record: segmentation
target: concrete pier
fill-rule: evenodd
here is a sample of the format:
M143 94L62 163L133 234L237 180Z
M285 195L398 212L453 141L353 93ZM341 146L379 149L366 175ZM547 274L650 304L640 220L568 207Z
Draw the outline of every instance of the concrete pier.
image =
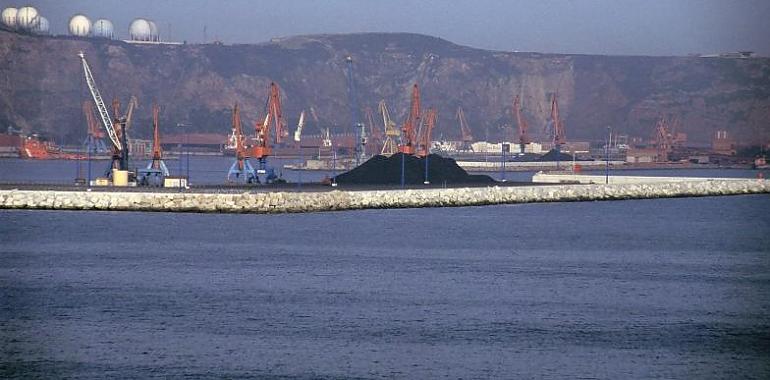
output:
M603 175L565 174L553 174L540 172L533 175L532 182L537 183L568 184L605 184L607 180L609 184L630 184L653 183L690 182L713 181L744 181L747 179L735 178L715 178L693 177L675 177L653 176L625 176L611 175L607 176Z
M770 193L770 180L724 180L626 184L529 186L519 187L496 187L402 190L307 192L265 192L233 194L188 192L184 193L57 191L0 190L0 208L9 209L88 210L123 211L254 213L279 213L333 211L338 210L470 206L540 202L583 201L703 196Z

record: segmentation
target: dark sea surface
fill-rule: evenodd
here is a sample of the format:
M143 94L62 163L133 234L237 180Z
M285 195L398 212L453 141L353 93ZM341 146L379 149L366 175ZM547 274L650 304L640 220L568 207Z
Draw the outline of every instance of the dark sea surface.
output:
M423 209L375 210L308 214L242 215L104 212L0 211L0 378L414 378L599 378L603 379L654 378L701 379L770 378L770 195Z

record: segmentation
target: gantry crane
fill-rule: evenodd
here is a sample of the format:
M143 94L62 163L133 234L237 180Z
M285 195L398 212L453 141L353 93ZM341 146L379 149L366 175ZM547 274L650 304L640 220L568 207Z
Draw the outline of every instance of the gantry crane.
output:
M520 149L520 153L524 153L526 145L530 143L531 141L528 134L528 130L529 126L526 120L523 116L521 112L521 108L520 99L518 95L514 97L513 109L518 128L518 141Z
M356 167L366 158L365 146L366 148L367 140L365 126L361 121L357 96L353 73L353 60L351 56L346 57L347 67L347 76L349 104L351 119L356 134L355 157Z
M235 149L235 160L228 171L227 178L227 182L233 182L237 180L242 180L249 184L258 183L258 179L257 174L250 162L245 142L245 137L242 130L241 123L240 113L238 104L235 104L232 113L232 136Z
M108 151L104 141L104 133L100 130L98 122L94 113L93 102L89 100L83 101L83 111L86 118L88 131L87 136L83 144L84 144L90 153L104 153Z
M415 153L416 137L416 129L420 124L420 96L418 84L413 84L410 106L410 111L403 125L402 130L401 143L398 150L402 153L411 155Z
M460 151L472 151L471 145L474 139L470 128L465 117L464 112L461 106L458 106L456 117L459 121L461 133L461 142Z
M397 127L395 122L391 120L386 104L385 99L379 102L379 110L383 118L383 122L385 127L385 138L380 155L389 156L398 153L399 149L398 150L397 140L400 136L400 132Z
M430 154L431 140L432 132L435 126L437 115L437 113L435 109L431 107L425 113L422 119L418 134L416 156L420 157L424 157Z

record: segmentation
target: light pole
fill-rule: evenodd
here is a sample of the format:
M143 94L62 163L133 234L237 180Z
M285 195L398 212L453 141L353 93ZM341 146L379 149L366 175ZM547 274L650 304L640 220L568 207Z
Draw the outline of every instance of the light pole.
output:
M607 140L605 146L605 163L606 161L605 170L605 184L609 184L609 154L610 150L611 132L611 127L607 126L608 135Z
M179 184L180 192L183 187L181 178L183 171L183 155L184 153L183 148L187 141L187 128L191 126L190 124L186 123L177 123L177 127L184 128L182 131L183 136L179 141L178 146L179 154L178 152L179 166ZM187 173L186 177L187 185L189 185L189 151L186 157L187 163Z

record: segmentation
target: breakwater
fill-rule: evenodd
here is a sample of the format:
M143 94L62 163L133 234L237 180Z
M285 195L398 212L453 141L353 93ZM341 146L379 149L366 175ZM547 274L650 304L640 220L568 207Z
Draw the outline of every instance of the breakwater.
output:
M663 183L592 185L572 185L458 188L357 191L336 190L323 192L246 192L238 194L206 193L187 192L181 193L103 191L95 192L73 191L0 190L0 208L11 209L90 210L121 211L210 212L235 213L283 213L388 208L447 207L542 202L611 200L770 193L770 180L747 179L743 180L717 180Z

